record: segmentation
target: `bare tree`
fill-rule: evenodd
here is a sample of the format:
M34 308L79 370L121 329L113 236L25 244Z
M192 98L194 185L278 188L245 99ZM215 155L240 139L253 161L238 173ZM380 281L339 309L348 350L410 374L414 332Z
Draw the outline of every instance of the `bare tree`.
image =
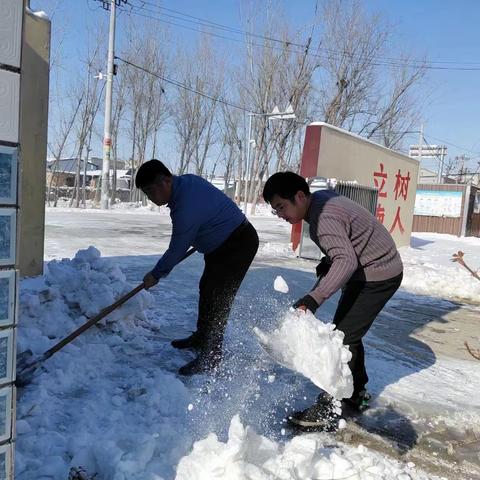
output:
M115 191L117 158L119 146L130 149L131 179L150 153L157 156L162 138L162 128L170 121L177 154L178 173L192 172L210 177L222 169L226 186L234 175L244 180L245 192L243 199L252 203L253 214L265 177L276 170L299 169L304 127L310 120L322 120L380 142L391 148L400 148L402 140L416 122L419 108L416 90L425 74L425 63L397 54L391 56L388 47L392 30L379 15L366 13L361 0L332 0L314 3L315 8L309 25L293 31L288 17L283 15L277 4L243 0L251 10L246 16L244 44L236 50L228 43L228 54L220 54L222 44L209 41L205 32L196 43L178 41L170 48L165 33L157 24L132 20L126 35L122 56L134 65L120 65L115 87L112 123L114 176L112 186ZM87 87L77 114L77 157L89 152L89 143L95 123L92 111L95 82L86 80ZM272 116L273 107L283 110L291 104L296 116L295 120ZM244 115L222 104L221 98L226 98L245 109ZM251 135L247 140L246 127L249 113L253 114ZM143 198L131 182L130 200ZM80 174L77 170L75 192L78 204ZM66 123L58 130L61 141L61 130L69 124L65 116ZM177 83L168 87L168 98L164 91L168 83ZM246 152L251 145L248 166ZM239 188L235 197L240 201Z
M443 173L444 177L449 177L454 171L457 165L457 163L456 159L449 157L449 159L445 162L444 169Z
M60 170L60 161L76 120L79 111L84 99L84 91L81 91L78 97L71 99L74 105L70 108L66 107L64 99L60 100L62 107L58 110L61 112L59 120L54 124L59 129L53 133L53 140L48 142L48 147L54 158L47 191L47 205L50 206L50 202L52 187L55 182L55 189L54 206L56 206L58 201L59 182Z
M91 134L100 105L101 97L101 93L104 87L94 78L94 74L101 70L102 63L100 57L103 45L103 31L101 28L96 34L93 40L93 48L88 47L84 64L85 68L83 73L76 85L69 87L78 92L78 96L82 95L84 99L78 115L78 122L76 128L76 170L74 186L70 202L70 206L74 205L78 208L80 204L80 193L82 187L83 193L83 198L85 199L87 160L84 160L84 164L83 175L81 170L83 154L86 150L88 158L91 138Z
M323 3L323 29L320 52L322 59L320 71L320 83L319 98L324 122L351 130L354 126L359 117L369 112L370 103L373 96L372 87L376 82L376 66L375 61L385 44L387 37L387 30L382 27L380 16L366 18L359 0L346 1L338 0Z
M381 141L386 147L394 149L400 147L401 142L406 135L414 129L419 122L418 105L418 101L413 94L412 90L425 75L425 63L418 64L412 68L408 66L409 59L403 58L399 66L392 67L392 84L389 91L384 94L377 97L377 101L374 111L374 120L365 124L359 133L367 133L367 138L381 137L377 141Z
M166 54L159 44L156 32L151 28L144 28L140 30L131 26L128 37L128 47L123 54L135 66L129 65L126 69L125 87L128 97L128 103L131 126L130 130L132 143L131 172L132 180L137 169L144 162L149 143L153 144L153 151L156 147L157 133L169 117L169 112L165 100L161 77L165 76L167 61ZM131 200L140 200L140 195L133 187L133 182L131 182ZM141 58L137 53L142 52Z
M221 105L221 111L220 124L223 159L224 173L224 191L226 192L231 179L235 176L235 168L237 171L237 182L241 184L242 172L242 162L243 158L245 133L243 130L244 117L238 109L234 109L225 105ZM239 191L236 187L235 199L238 204L240 204Z
M210 149L216 140L215 120L218 106L217 98L221 97L223 80L223 64L212 49L206 37L202 37L197 47L188 52L181 52L176 56L177 60L175 71L186 88L179 88L171 107L179 153L179 166L178 170L180 174L187 172L192 166L197 175L203 174ZM197 92L204 93L208 92L209 99Z
M380 15L367 15L359 0L332 0L324 4L323 15L324 28L319 50L324 59L319 70L319 79L320 87L318 92L321 118L327 123L347 129L376 140L391 148L399 147L402 140L418 121L418 100L415 96L415 89L426 72L424 61L413 61L407 56L400 56L397 60L387 57L387 46L391 30L385 23Z
M244 200L252 203L251 213L255 213L255 208L264 180L272 166L271 162L276 158L276 168L283 168L291 163L291 154L295 139L303 125L301 120L307 117L309 98L312 90L313 74L318 65L318 60L311 53L313 27L306 39L290 34L288 24L276 15L267 15L265 20L261 18L254 12L250 15L249 28L262 32L264 38L261 45L249 35L243 76L239 79L240 89L240 96L255 112L253 118L252 139L253 153L251 162L245 175L247 189ZM283 119L271 115L273 109L276 105L282 110L291 104L297 117L297 121ZM284 41L282 43L272 40L273 36ZM293 45L304 45L303 49Z

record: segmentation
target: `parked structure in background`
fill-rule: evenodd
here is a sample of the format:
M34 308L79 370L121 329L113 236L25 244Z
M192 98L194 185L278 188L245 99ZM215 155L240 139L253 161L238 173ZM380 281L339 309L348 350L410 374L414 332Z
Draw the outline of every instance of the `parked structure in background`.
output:
M376 216L392 235L398 246L409 245L412 223L419 164L416 160L344 130L324 123L313 123L307 126L301 162L300 174L307 179L317 177L334 178L342 182L356 182L363 187L375 187L378 191L378 201L376 205ZM292 243L294 250L299 246L301 235L301 224L292 226Z
M413 225L412 232L430 232L450 234L460 236L480 236L480 188L471 185L449 184L418 184L417 189L415 203Z
M73 187L75 183L75 178L78 166L78 158L63 158L58 160L47 160L47 170L46 179L47 187L55 187L60 186ZM89 186L92 178L91 172L98 170L98 166L91 161L88 161L86 167L87 174L86 181L86 185ZM80 159L80 172L81 170L80 179L82 185L83 183L83 173L85 170L85 161Z
M85 159L72 158L50 159L47 160L47 178L46 180L47 186L73 187L75 182L75 178L78 167L78 162L80 162L80 182L83 186L83 173L85 170ZM101 178L102 158L91 157L87 162L86 169L87 173L86 182L86 186L92 186L92 180L97 179L99 170ZM117 160L116 163L118 172L117 177L125 173L126 161Z
M236 182L231 180L227 182L224 177L214 177L212 178L208 178L209 181L216 187L223 192L232 199L234 200L235 196L236 186Z
M46 191L47 201L55 203L58 198L69 199L74 195L74 189L77 172L80 171L80 185L82 189L84 184L86 188L86 199L93 200L99 198L100 192L100 185L102 174L102 158L91 157L88 161L83 159L73 158L51 159L47 160L46 187ZM129 201L130 192L130 178L127 174L129 170L126 170L126 162L121 160L116 161L117 188L115 198L124 201ZM113 176L113 170L110 170L110 181ZM85 171L87 174L84 182L84 178ZM80 163L80 169L78 169L78 163ZM114 184L111 180L110 186Z
M319 190L331 189L337 193L346 197L357 203L375 215L378 201L378 189L374 187L369 187L360 185L356 182L349 182L337 181L337 179L329 179L321 177L316 177L309 180L309 186L312 193ZM317 245L311 240L309 232L309 226L306 222L302 222L301 238L298 250L298 257L307 258L316 260L320 260L323 255Z
M431 184L437 183L438 179L437 173L433 170L421 167L419 169L418 183Z

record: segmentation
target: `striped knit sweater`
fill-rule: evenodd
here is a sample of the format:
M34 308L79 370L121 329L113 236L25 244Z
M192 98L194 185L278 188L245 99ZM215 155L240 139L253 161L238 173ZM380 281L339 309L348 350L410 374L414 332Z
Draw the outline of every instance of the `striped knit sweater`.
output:
M320 304L345 285L349 281L383 281L399 275L403 270L402 262L393 239L387 230L373 215L360 205L347 198L329 190L321 190L311 194L310 203L305 220L309 224L310 236L331 262L331 267L310 295Z

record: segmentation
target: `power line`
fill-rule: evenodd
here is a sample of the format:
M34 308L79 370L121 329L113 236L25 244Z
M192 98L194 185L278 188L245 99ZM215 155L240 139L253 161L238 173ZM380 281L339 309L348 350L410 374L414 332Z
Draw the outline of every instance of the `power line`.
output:
M107 11L111 10L110 9L110 0L95 0L102 3L102 8ZM115 5L118 7L120 7L122 2L126 4L130 0L115 0Z
M260 44L249 41L249 42L238 38L234 38L209 31L202 30L173 22L149 15L143 14L133 10L129 10L128 14L150 19L155 21L174 26L215 37L251 46L262 48L267 48L272 50L287 51L294 53L304 53L304 52L288 47L293 44L288 41L281 41L284 45L284 47L273 45ZM383 66L401 66L403 65L376 61L378 62L371 62L372 65ZM324 60L328 57L313 53L310 53L311 56ZM341 54L337 52L332 52L333 55L339 56ZM345 54L353 57L356 55L350 54ZM316 50L320 52L320 49Z
M147 12L194 24L201 27L214 28L235 34L239 34L281 44L285 47L275 47L284 49L286 48L295 53L302 53L302 50L292 50L291 46L298 47L302 49L307 49L309 45L258 34L213 22L181 12L156 5L144 0L140 0L142 5L130 3L131 7ZM388 66L418 68L423 68L433 70L468 71L480 71L480 63L474 62L425 61L419 60L406 61L398 58L379 56L377 61L371 63L380 66ZM229 37L212 32L201 30L143 13L140 13L131 9L129 13L134 15L139 16L200 33L204 33L219 38L242 43L248 43L243 40L236 38ZM310 55L324 59L326 54L341 56L359 57L357 55L344 51L320 48L316 51L325 51L324 56L313 53ZM254 44L250 42L247 44L262 47L273 48L273 46ZM180 16L161 12L161 9L179 14ZM152 10L144 6L147 5L153 6L159 10ZM449 65L464 65L459 67L449 66L443 66L440 64Z
M237 109L250 113L256 113L251 110L235 104L220 97L215 97L195 89L178 81L170 79L164 76L153 72L145 68L135 64L127 60L117 56L114 57L126 64L143 71L160 79L168 83L202 96L215 102L218 102Z
M218 38L261 48L267 48L272 50L276 50L283 51L287 50L293 53L304 53L299 50L293 50L287 47L285 48L275 45L267 45L251 42L247 42L244 40L238 38L234 38L223 35L216 33L198 29L179 24L171 21L165 20L149 15L143 14L133 10L126 12L130 15L133 15L153 20L169 25L175 26L199 33L201 33ZM290 42L282 42L286 45ZM319 57L318 55L313 55Z
M143 6L148 5L159 9L155 11L149 10L151 12L156 13L185 21L191 21L181 18L185 17L196 20L198 24L215 27L228 31L254 37L281 43L287 43L302 48L306 48L307 44L301 44L289 41L282 40L272 37L253 33L233 27L210 21L210 20L195 16L176 10L172 9L144 0L139 0L143 4L137 8L148 10ZM430 64L441 64L464 65L475 65L480 67L480 63L478 62L439 61L429 61ZM382 57L386 60L403 63L402 59L390 57ZM163 10L180 15L180 17L159 12ZM424 60L412 60L423 65ZM333 50L324 49L327 51L334 52ZM348 52L339 52L343 54Z
M307 47L307 45L298 43L291 41L283 40L272 37L245 31L237 28L221 24L197 17L175 10L159 6L143 0L138 0L143 4L141 5L134 5L136 8L171 18L198 25L214 28L232 33L244 35L283 44L287 43L291 45L303 48ZM147 9L144 5L149 5L158 8L158 10L153 10ZM163 10L171 12L181 15L180 16L160 12Z
M179 88L181 88L204 97L213 101L218 102L248 113L253 113L257 115L262 115L261 113L255 112L250 109L241 106L233 103L221 97L215 97L192 87L190 87L178 81L153 72L121 57L115 56L115 59L119 60L128 65L143 71ZM394 132L397 134L417 134L420 132L416 130L411 130L403 132ZM439 155L434 154L443 166L446 166L444 161L442 161ZM427 145L430 145L424 135L423 139Z
M430 137L431 138L444 143L464 151L464 152L468 152L473 154L476 156L472 158L476 158L480 156L480 152L471 150L455 144L436 137L432 135L429 135Z
M119 57L114 57L132 66L142 70L159 78L166 82L200 95L213 101L217 101L231 107L247 112L251 113L251 110L245 108L223 99L220 97L215 97L199 91L182 83L154 73L133 63ZM177 13L195 19L199 19L210 24L205 26L217 26L247 35L251 35L247 32L236 29L232 29L221 24L219 24L190 15L175 10L157 6L147 1L142 0L142 6L132 5L130 0L128 4L132 7L145 9L144 4L153 5L159 8ZM260 35L253 34L252 36L291 45L307 47L307 45L298 44L291 42L275 39L271 37L267 37ZM437 139L445 143L467 151L472 151L441 139ZM172 22L167 22L157 18L139 14L138 15L142 16L163 22L181 26ZM216 36L237 41L240 40L213 34ZM402 132L402 134L409 133L418 133L418 131L410 131L406 132ZM127 0L117 0L118 2L122 1L127 4ZM201 32L200 30L192 29L193 31ZM440 162L445 165L441 160L437 155ZM135 12L130 11L130 13L138 14ZM472 152L478 155L479 156L478 152ZM191 28L183 26L185 28Z

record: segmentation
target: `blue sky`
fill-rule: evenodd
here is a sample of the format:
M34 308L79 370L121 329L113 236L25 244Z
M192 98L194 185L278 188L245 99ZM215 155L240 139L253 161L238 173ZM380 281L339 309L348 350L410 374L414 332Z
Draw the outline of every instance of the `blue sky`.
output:
M409 51L413 57L420 58L426 56L429 61L474 63L474 67L480 68L480 0L458 0L454 2L443 0L365 0L363 3L369 12L381 12L392 27L394 33L391 43L392 57L401 50ZM472 157L469 167L475 167L480 158L480 71L430 70L423 86L422 106L425 137L431 143L447 143L449 157L464 153ZM45 10L53 20L53 43L63 38L63 48L66 58L64 67L74 69L85 47L87 25L94 29L97 22L106 23L108 15L95 0L31 0L32 8ZM149 0L150 2L232 27L241 28L241 2L237 0ZM308 22L314 10L314 0L300 0L294 1L278 0L271 5L279 5L294 25L302 25ZM193 36L192 32L170 25L172 35ZM120 42L122 20L120 19L117 38ZM418 135L412 135L411 143L418 143ZM442 66L470 66L441 63ZM94 154L102 152L100 148L94 150Z

